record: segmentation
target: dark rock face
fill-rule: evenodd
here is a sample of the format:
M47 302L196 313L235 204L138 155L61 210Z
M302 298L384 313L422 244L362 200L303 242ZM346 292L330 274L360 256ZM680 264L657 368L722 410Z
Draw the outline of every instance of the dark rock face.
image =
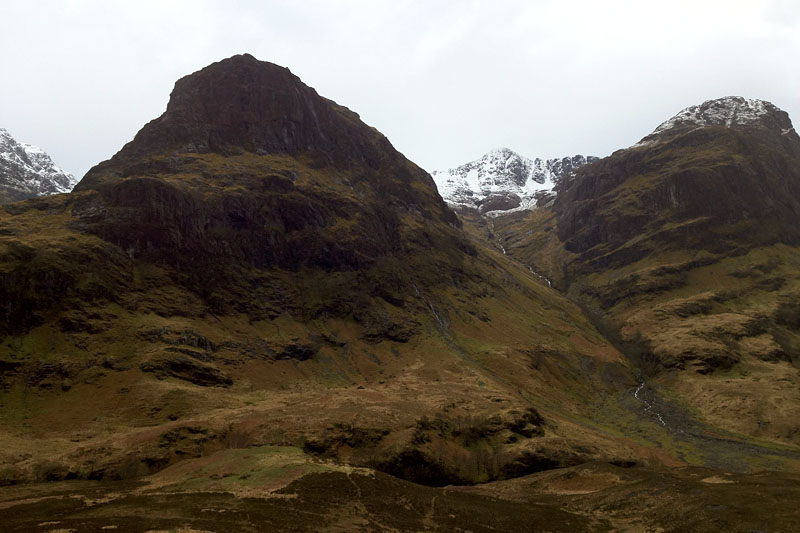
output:
M104 170L112 169L125 175L142 173L142 165L150 156L168 151L176 153L216 153L226 155L248 152L259 155L303 155L310 158L314 165L342 168L365 167L376 171L388 165L404 165L408 163L391 145L384 136L361 122L357 114L320 96L286 68L258 60L247 54L235 56L211 65L177 81L165 113L149 123L110 161L101 164L89 171L76 189L81 190L97 187ZM419 179L427 174L415 167L414 178Z
M379 256L390 253L397 239L397 212L361 206L347 199L324 196L316 192L296 190L288 179L275 175L262 177L255 176L238 180L243 189L208 194L152 177L133 177L103 189L101 193L82 196L74 202L73 215L77 223L86 223L89 229L134 255L155 258L175 265L203 263L220 258L237 259L246 264L261 266L280 266L294 271L305 266L349 270L369 265ZM351 219L360 211L364 212L363 223L354 224L353 232L365 237L358 242L347 243L325 232L340 219ZM270 179L273 183L286 180L286 188L270 187ZM105 213L97 221L93 220L98 212Z
M719 252L777 242L800 243L800 227L795 223L800 212L800 141L785 113L765 102L761 102L763 113L736 119L735 107L724 116L717 100L684 111L663 125L639 144L577 171L575 177L562 183L554 206L558 219L558 231L568 250L582 254L584 259L602 258L597 267L623 264L639 259L648 251L631 240L646 235L650 237L649 242L662 248L704 249ZM735 106L738 100L724 101Z
M353 316L379 298L399 308L416 286L453 283L465 274L459 265L474 250L460 231L460 223L438 194L430 176L395 150L384 136L359 120L356 114L319 95L284 68L244 55L223 60L177 81L165 114L146 125L118 154L90 170L71 195L53 208L71 215L67 227L83 235L102 238L122 272L140 261L168 270L170 281L194 293L215 313L242 312L257 321L287 312L313 316L319 313ZM88 258L76 267L58 255L46 259L65 268L64 279L51 279L62 270L33 271L21 261L0 289L8 297L0 307L17 318L1 330L24 331L42 322L42 307L75 295L83 271L104 272L103 257ZM41 279L45 297L29 294L20 278ZM33 209L50 209L43 199L15 206L14 215ZM387 336L406 340L414 327L401 327ZM410 323L401 311L390 323ZM110 293L126 289L110 279ZM301 359L312 355L303 351L286 356Z
M511 193L496 193L488 196L480 204L479 212L483 213L500 210L502 211L516 208L520 206L521 200L518 195Z
M174 357L145 362L140 365L141 372L151 372L160 378L173 377L184 380L199 386L228 386L233 383L232 379L225 375L217 369L192 359L179 355Z
M130 274L127 258L121 251L112 249L94 250L76 248L61 250L44 249L8 240L4 245L2 258L5 270L0 279L0 335L18 334L44 323L47 315L56 303L76 296L84 302L91 302L99 299L114 300L116 294L127 286ZM60 327L79 328L83 327L67 319ZM40 205L48 205L52 199L46 198L33 201ZM85 283L79 282L84 275L91 275L92 281ZM90 329L97 326L85 325Z
M222 256L261 266L277 266L293 270L309 266L338 270L358 269L400 249L399 220L407 213L417 214L434 223L459 225L456 217L437 196L431 177L400 155L383 135L362 123L356 114L322 97L284 68L244 55L223 60L177 81L165 114L145 126L116 156L90 170L75 190L88 193L76 199L72 210L76 226L99 235L135 255L155 256L172 264L205 262ZM297 172L265 161L268 156L300 157L305 166L332 174L324 189L313 184L299 185ZM331 235L329 230L345 219L350 227L349 235ZM171 178L180 174L196 177L191 184ZM211 154L223 156L218 166Z

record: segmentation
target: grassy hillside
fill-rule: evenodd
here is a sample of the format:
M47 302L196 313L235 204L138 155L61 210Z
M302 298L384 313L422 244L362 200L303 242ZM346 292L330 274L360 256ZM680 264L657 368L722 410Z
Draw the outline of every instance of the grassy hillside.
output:
M182 173L147 174L167 196L148 197L148 215L131 217L114 195L90 191L13 204L0 214L0 267L4 273L1 407L4 482L78 478L127 479L232 446L291 445L318 456L370 467L428 484L467 483L506 478L590 459L661 461L657 453L642 452L628 437L607 435L585 415L598 398L630 389L635 383L627 362L588 321L581 310L520 266L453 227L432 222L411 211L397 221L397 251L358 262L359 268L319 265L314 257L299 265L290 258L258 258L247 230L229 221L199 229L206 242L195 247L183 222L184 198L202 197L196 208L185 208L185 214L214 221L224 202L245 202L260 182L286 171L295 174L290 189L268 189L264 195L325 195L327 208L342 202L365 202L364 194L344 186L349 176L315 169L294 158L244 155L228 156L185 154ZM376 238L361 221L362 211L341 210L313 231L285 232L283 251L308 240L368 246ZM147 243L141 235L172 239L173 245ZM116 188L120 190L146 178L132 176ZM225 182L224 173L249 177ZM174 197L175 206L157 199ZM255 215L246 214L247 228Z
M511 257L545 277L586 310L596 326L624 352L645 383L651 412L658 411L685 450L678 454L692 463L739 468L796 468L796 460L777 460L774 454L796 454L800 445L800 427L794 415L800 403L797 384L800 380L800 324L796 319L800 290L800 249L796 244L797 187L799 182L795 140L767 133L708 127L677 134L657 144L621 151L581 170L552 207L485 221L472 221L473 232L505 249ZM743 443L738 453L731 442Z

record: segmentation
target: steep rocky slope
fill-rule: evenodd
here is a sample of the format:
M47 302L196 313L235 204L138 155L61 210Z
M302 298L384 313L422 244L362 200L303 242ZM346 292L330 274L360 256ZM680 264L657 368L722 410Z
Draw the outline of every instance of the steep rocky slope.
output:
M563 194L555 206L559 221L559 235L569 251L583 254L584 261L602 256L605 263L626 263L647 252L647 247L720 251L744 250L760 244L797 243L800 230L795 223L800 212L800 176L797 161L800 157L800 143L786 113L765 102L731 97L705 103L683 111L657 128L654 132L629 149L619 151L590 168L577 179L566 181L561 188Z
M632 356L650 385L677 405L699 413L699 419L741 440L759 439L795 449L800 443L800 427L794 414L800 405L800 324L796 318L800 299L800 225L800 141L786 113L766 102L730 96L685 109L635 145L576 172L575 176L563 181L552 209L495 222L496 236L510 254L545 275L597 316L596 322L608 332L618 332L618 344ZM686 430L687 421L676 414L677 429Z
M26 143L18 143L7 130L0 128L0 204L8 203L29 198L68 192L73 188L77 181L73 176L55 165L49 155L40 148Z
M606 395L622 394L636 384L627 363L574 305L519 266L464 233L456 216L440 198L428 174L399 154L380 133L361 122L356 114L320 96L284 68L243 55L227 59L177 81L165 114L146 125L117 155L91 169L71 194L13 204L0 211L0 351L3 482L69 478L116 479L156 472L176 462L227 448L280 445L302 449L316 457L364 466L430 485L500 479L594 458L648 462L675 461L656 450L642 450L636 435L612 436L583 414ZM636 413L615 403L605 411Z
M520 155L506 148L501 148L487 153L479 159L445 171L434 171L432 175L440 194L450 205L456 208L476 209L482 214L499 214L511 211L530 209L539 204L545 204L553 198L553 190L556 184L582 166L597 160L596 157L579 155L557 159L531 159Z

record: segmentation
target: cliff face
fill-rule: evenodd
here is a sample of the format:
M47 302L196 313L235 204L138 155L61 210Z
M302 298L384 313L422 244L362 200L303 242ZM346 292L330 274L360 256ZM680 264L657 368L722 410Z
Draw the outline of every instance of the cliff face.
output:
M75 190L86 194L77 199L73 211L78 226L111 241L135 255L145 254L186 266L228 257L247 264L294 269L306 267L357 271L401 250L409 251L416 237L402 230L411 217L430 227L432 234L458 226L457 218L438 197L431 177L396 151L384 136L361 122L356 114L320 96L286 69L243 54L218 62L177 82L165 114L146 125L116 156L90 170ZM455 238L456 246L466 247L463 239Z

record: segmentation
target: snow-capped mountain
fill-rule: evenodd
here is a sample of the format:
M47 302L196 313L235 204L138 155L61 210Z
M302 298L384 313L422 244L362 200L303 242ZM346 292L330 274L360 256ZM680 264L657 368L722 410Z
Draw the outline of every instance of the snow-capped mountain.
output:
M763 128L777 132L784 136L796 133L790 122L788 115L770 102L756 99L749 99L738 96L728 96L717 99L706 101L699 105L695 105L684 109L660 125L652 132L632 147L647 146L664 139L674 133L683 132L688 129L697 129L708 126L742 127L749 128Z
M42 149L32 145L18 142L11 136L7 130L0 128L0 203L6 203L38 196L44 196L71 191L77 181L73 175L56 166L48 154Z
M539 201L553 196L552 189L561 179L580 167L599 158L579 155L557 159L530 159L506 148L500 148L489 152L479 159L449 170L432 172L432 176L442 197L452 206L478 209L481 213L488 214L535 208Z

